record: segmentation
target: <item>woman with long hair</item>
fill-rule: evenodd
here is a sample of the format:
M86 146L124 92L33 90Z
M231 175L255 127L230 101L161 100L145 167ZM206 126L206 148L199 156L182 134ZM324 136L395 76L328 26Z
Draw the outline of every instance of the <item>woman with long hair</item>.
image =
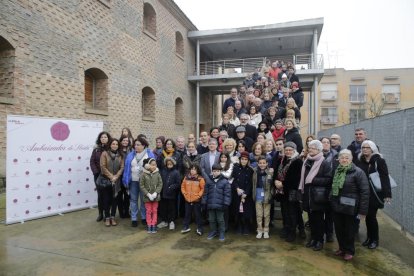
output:
M91 155L90 162L90 166L94 176L94 181L96 186L96 182L96 181L98 177L101 172L100 162L101 154L105 151L109 149L109 141L112 139L109 133L105 131L104 131L100 133L99 133L93 150ZM96 221L98 222L102 220L103 220L103 204L102 199L103 201L102 191L99 190L97 186L96 187L97 189L97 193L98 201L97 199L99 213L97 218Z

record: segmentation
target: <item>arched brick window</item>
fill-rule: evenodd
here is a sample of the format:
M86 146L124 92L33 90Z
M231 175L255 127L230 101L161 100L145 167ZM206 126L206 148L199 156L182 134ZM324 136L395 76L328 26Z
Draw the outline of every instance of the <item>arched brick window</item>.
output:
M86 108L98 109L103 110L107 110L108 104L108 78L106 74L101 70L97 68L91 68L85 71L85 102Z
M179 56L184 57L184 44L183 37L179 31L177 31L176 34L176 52Z
M0 102L7 102L7 99L13 98L14 82L15 57L15 50L13 46L4 38L0 35L0 98Z
M142 89L142 119L145 120L155 121L155 93L153 89L149 87L146 87Z
M175 123L178 124L184 124L184 109L183 100L181 98L177 98L175 101Z
M154 9L151 4L147 3L144 3L144 23L143 21L144 26L144 30L148 32L154 36L156 36L157 23L156 22L156 13Z

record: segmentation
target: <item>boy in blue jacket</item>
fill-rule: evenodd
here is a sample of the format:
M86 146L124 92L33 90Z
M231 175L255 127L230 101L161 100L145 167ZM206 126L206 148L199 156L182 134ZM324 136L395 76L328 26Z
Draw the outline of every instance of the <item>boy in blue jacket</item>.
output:
M222 168L219 163L212 166L212 175L206 179L206 184L203 198L202 202L207 205L209 221L211 231L208 235L207 239L211 240L218 235L220 241L224 241L225 237L224 235L225 231L224 210L230 205L231 201L231 187L227 179L221 175Z

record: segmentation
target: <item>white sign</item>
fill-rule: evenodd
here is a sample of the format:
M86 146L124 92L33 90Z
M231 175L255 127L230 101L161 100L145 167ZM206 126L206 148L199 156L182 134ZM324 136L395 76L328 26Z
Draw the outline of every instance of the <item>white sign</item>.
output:
M7 179L6 196L6 224L19 222L89 207L97 205L97 198L93 176L90 167L90 157L97 137L103 128L103 122L30 117L8 115L7 120L7 140L6 175Z

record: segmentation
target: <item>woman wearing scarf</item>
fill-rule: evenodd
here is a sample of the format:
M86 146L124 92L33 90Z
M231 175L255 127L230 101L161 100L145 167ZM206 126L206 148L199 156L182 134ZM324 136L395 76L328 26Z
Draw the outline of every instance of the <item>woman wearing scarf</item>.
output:
M126 189L129 189L130 195L131 222L131 227L137 227L138 205L138 196L140 199L140 206L141 220L144 226L146 219L146 212L142 194L140 190L139 184L139 180L141 176L143 169L143 161L148 158L154 158L152 152L147 150L149 144L145 138L141 137L134 140L134 150L127 155L125 162L125 170L122 181Z
M119 150L119 140L113 138L111 141L109 150L103 152L100 159L100 165L102 176L110 180L112 185L101 188L103 197L103 207L105 218L105 226L116 226L117 224L114 218L116 213L117 201L116 199L117 195L121 189L120 185L121 181L120 181L124 168L123 156Z
M331 200L331 204L334 214L334 223L337 240L338 240L339 248L335 253L336 256L342 256L347 261L352 260L355 253L354 239L355 225L356 223L355 216L358 215L360 219L364 219L368 211L369 199L369 186L367 177L363 171L352 163L352 151L345 149L340 151L339 156L339 165L335 172L332 185Z
M296 229L298 222L300 207L298 198L289 196L297 193L300 181L301 170L303 162L299 157L295 143L291 142L284 143L284 155L279 158L275 166L274 181L278 196L277 197L281 203L281 208L283 223L283 228L280 237L284 239L288 242L293 242L296 238Z
M323 147L321 142L318 140L313 140L309 142L308 149L308 154L303 164L301 172L301 177L299 189L303 194L303 208L308 214L311 233L311 239L307 242L306 247L311 248L315 251L319 251L323 248L324 238L324 212L329 203L328 200L329 193L332 181L332 175L329 161L325 161L322 151Z
M183 156L183 166L184 172L185 174L189 173L189 170L193 164L200 165L201 155L200 153L199 155L196 149L196 145L192 142L191 142L189 143L188 143L186 151L184 155Z
M182 161L183 156L180 152L176 151L176 149L175 142L171 139L169 138L165 140L164 147L162 153L158 156L157 161L157 166L161 172L162 171L166 169L166 168L164 160L166 157L170 157L174 159L176 162L176 167L178 171L179 171L181 176L184 175Z

